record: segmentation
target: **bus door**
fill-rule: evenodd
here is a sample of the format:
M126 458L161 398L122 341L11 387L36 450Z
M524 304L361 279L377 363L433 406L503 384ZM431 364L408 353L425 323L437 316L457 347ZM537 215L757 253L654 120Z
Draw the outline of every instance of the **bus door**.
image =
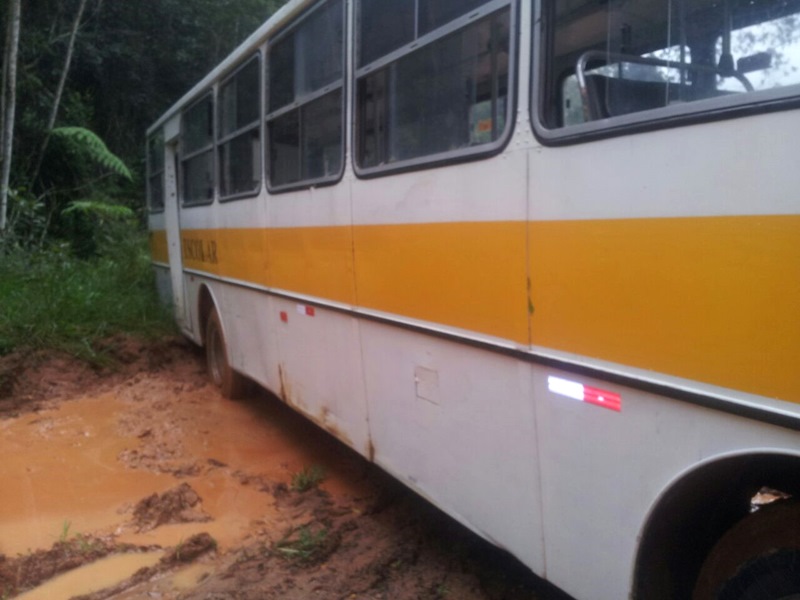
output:
M178 180L178 148L177 141L173 141L165 145L165 221L173 301L174 313L177 324L184 330L191 330L191 321L187 319L186 298L181 250L179 200L180 196Z

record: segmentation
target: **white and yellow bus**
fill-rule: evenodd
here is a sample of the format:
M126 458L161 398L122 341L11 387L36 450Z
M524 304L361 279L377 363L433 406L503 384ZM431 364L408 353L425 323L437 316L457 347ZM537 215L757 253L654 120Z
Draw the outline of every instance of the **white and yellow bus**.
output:
M252 379L479 534L511 552L532 570L580 600L767 600L800 597L800 425L800 0L292 0L148 129L148 184L152 254L159 284L186 336L206 347L210 373L226 395L236 396Z

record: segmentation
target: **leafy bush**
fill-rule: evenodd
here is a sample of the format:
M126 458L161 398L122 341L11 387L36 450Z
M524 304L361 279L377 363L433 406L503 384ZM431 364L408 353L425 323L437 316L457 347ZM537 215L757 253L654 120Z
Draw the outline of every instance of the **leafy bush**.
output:
M103 362L103 356L95 350L97 341L118 333L128 333L141 336L158 336L173 330L171 316L158 299L146 244L146 236L129 221L114 221L109 224L109 236L99 248L99 256L84 260L76 258L67 244L53 245L37 251L10 249L0 262L0 355L22 348L57 348L96 362Z

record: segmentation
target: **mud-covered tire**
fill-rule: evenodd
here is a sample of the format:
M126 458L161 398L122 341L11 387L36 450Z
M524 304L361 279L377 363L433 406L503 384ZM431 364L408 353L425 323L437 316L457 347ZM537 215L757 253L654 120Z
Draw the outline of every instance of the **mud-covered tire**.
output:
M715 545L702 567L696 583L693 600L800 600L800 503L793 501L782 501L768 505L734 525Z
M208 319L206 326L205 344L207 369L212 382L219 388L224 397L232 399L242 398L248 391L248 380L231 367L228 357L228 351L226 342L218 315L216 311L212 311Z

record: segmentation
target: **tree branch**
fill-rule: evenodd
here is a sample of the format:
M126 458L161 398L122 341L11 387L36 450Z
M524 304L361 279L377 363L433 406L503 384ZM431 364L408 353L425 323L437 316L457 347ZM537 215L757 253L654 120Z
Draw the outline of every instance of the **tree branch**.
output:
M52 129L54 128L60 106L61 100L70 68L78 31L88 0L80 0L79 7L71 28L69 40L63 68L61 74L45 132L45 137L41 148L38 157L31 181L35 183L38 178L42 162L50 140Z

